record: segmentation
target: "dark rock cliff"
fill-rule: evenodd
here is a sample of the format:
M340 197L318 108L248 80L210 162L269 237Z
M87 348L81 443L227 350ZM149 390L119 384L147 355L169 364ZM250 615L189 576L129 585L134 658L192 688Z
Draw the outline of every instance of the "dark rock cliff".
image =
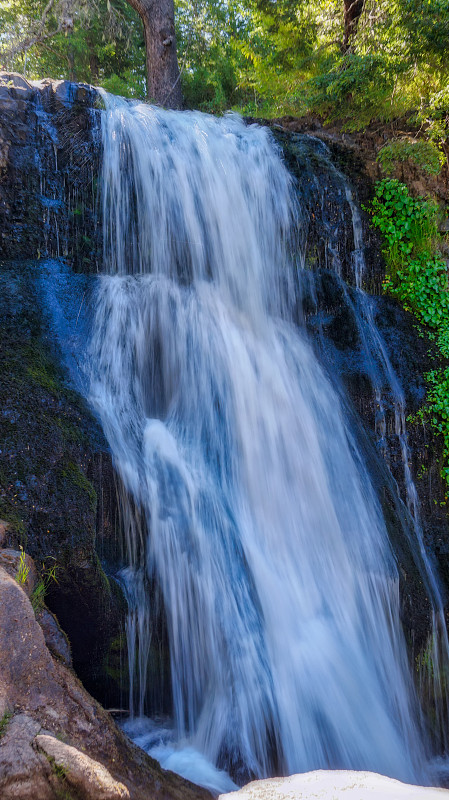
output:
M3 656L0 661L0 796L12 800L55 800L60 797L144 800L148 798L206 800L210 793L165 770L127 739L96 700L119 709L127 706L127 663L124 626L127 605L114 575L121 555L116 482L109 449L101 430L71 377L69 360L77 357L72 346L90 290L99 246L96 188L99 149L94 90L62 82L44 81L36 88L14 74L0 76L0 546L0 643ZM59 282L59 295L75 308L69 327L57 338L54 329L47 291ZM49 257L65 258L79 274L72 272L68 283Z
M0 73L0 258L38 258L46 255L67 258L76 270L96 271L99 245L97 226L97 182L101 147L97 105L98 94L92 87L61 81L44 80L33 86L17 74Z
M0 317L3 323L0 347L0 448L0 518L10 523L5 538L5 545L22 547L34 557L44 577L56 566L54 577L48 581L46 603L56 613L71 642L75 667L88 688L104 703L117 706L120 702L120 645L124 640L124 602L116 581L106 575L107 565L99 561L107 542L114 542L117 535L114 479L110 455L101 431L81 398L69 385L66 374L60 365L58 348L51 338L36 283L36 262L0 262Z
M404 422L408 445L408 461L419 498L419 518L428 555L440 579L446 610L449 597L449 532L447 510L447 487L441 476L443 442L415 416L425 401L426 385L424 376L427 371L443 366L443 359L411 313L404 311L398 302L381 294L385 271L381 241L377 232L370 227L368 214L363 209L372 199L374 170L372 155L345 141L346 136L298 134L275 127L274 134L282 148L289 168L297 179L303 215L301 250L301 265L307 269L301 274L302 298L296 313L298 321L306 324L321 358L335 384L351 402L348 412L380 499L400 569L402 618L414 666L420 663L420 654L426 649L431 609L423 575L423 567L413 530L414 525L407 507L406 473L397 424ZM404 400L404 420L398 420L398 391ZM445 196L444 175L436 197ZM430 178L427 190L435 189L435 178ZM356 289L358 270L363 291Z
M0 74L0 311L2 334L0 344L0 442L0 518L9 523L5 544L20 545L33 556L45 576L56 564L55 577L48 581L46 601L70 638L75 668L89 690L106 705L121 706L126 686L126 660L123 656L125 603L119 588L102 556L117 551L115 482L109 449L98 425L70 381L63 365L60 345L54 340L41 288L44 256L65 256L76 270L96 271L97 234L96 195L99 149L95 104L96 94L92 89L63 82L43 81L36 89L19 76ZM78 305L88 290L87 278L80 276ZM75 284L68 291L75 297Z

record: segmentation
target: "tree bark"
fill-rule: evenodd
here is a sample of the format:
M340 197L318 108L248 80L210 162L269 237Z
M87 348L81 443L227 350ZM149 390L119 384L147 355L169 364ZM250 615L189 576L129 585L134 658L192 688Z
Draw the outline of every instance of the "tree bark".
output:
M357 30L358 23L364 7L364 0L344 0L344 37L342 47L343 52L347 52L350 46L350 42Z
M178 109L182 108L183 102L180 80L180 75L177 57L174 18L174 0L128 0L131 6L137 11L143 22L146 51L147 94L149 100L166 107Z

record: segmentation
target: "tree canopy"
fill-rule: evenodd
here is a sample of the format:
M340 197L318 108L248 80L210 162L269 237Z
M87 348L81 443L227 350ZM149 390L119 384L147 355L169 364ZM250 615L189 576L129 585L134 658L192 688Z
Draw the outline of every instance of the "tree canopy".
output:
M175 0L178 54L185 105L219 113L231 107L249 115L270 117L285 115L321 114L327 120L339 119L352 128L361 128L375 118L385 121L408 114L437 141L446 140L449 115L449 61L445 55L449 39L449 0L357 0L358 17L348 29L347 11L355 4L334 0ZM3 0L0 9L0 61L3 67L16 70L32 78L47 76L90 82L129 97L145 97L145 58L143 29L139 17L126 0Z

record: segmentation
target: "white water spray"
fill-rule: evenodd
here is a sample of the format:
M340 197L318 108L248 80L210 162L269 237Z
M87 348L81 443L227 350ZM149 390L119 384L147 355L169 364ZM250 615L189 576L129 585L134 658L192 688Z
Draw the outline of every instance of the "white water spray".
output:
M236 775L302 771L328 767L367 769L411 781L425 780L424 754L399 620L398 577L381 513L335 394L303 334L288 321L288 310L293 302L294 270L289 251L298 217L291 180L266 130L230 117L219 120L199 114L171 112L108 98L103 120L105 256L109 276L101 277L91 351L91 400L100 415L124 485L142 511L146 525L128 525L129 566L125 576L131 603L129 630L142 672L151 633L150 581L160 587L166 612L170 652L175 734L179 742Z

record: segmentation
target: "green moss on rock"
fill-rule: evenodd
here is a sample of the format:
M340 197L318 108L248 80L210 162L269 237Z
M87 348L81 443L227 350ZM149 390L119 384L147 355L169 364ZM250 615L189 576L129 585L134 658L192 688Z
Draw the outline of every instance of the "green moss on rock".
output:
M109 580L98 554L113 551L115 546L115 530L110 520L116 517L112 507L114 492L104 488L104 481L114 481L109 453L101 431L82 398L71 388L58 358L58 350L47 325L36 283L41 266L39 262L0 262L0 314L4 323L0 346L0 517L11 524L5 544L16 546L20 543L39 565L51 557L58 564L57 579L48 589L46 601L70 639L75 667L86 686L101 702L116 704L121 690L102 667L111 639L116 639L123 624L123 606L111 589ZM97 499L101 489L101 504ZM112 536L111 545L105 542Z

